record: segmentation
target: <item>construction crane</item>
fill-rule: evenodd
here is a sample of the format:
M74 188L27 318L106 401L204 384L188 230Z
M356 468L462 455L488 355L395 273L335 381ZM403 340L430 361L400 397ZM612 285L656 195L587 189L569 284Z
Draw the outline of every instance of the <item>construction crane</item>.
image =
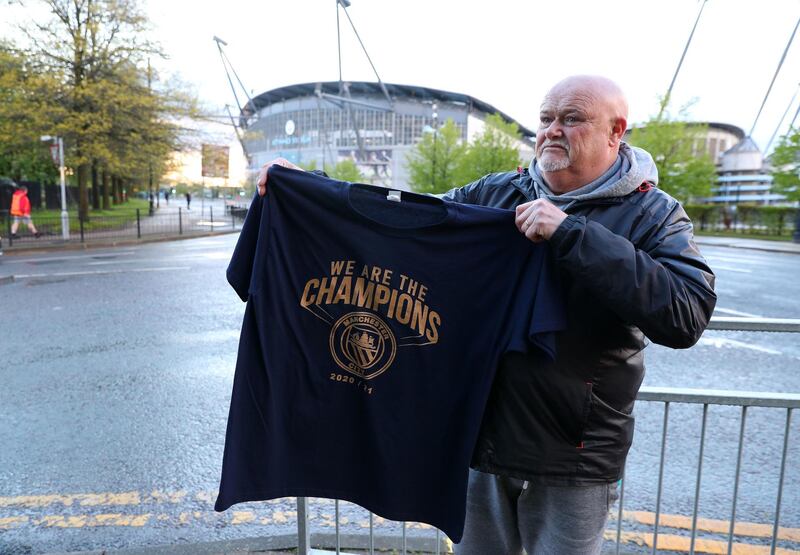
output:
M259 117L254 104L247 90L224 51L222 46L227 46L227 42L215 35L213 38L217 46L224 70L239 111L239 124L235 119L228 104L225 107L238 139L249 165L251 161L244 139L241 123L243 117L249 126L251 117L254 122ZM243 106L231 75L234 77L244 95L247 99L247 103Z

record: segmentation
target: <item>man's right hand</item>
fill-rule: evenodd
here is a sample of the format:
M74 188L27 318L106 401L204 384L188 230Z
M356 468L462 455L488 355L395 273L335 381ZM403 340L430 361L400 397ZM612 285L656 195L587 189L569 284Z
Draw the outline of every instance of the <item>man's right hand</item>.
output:
M266 194L266 189L268 169L273 165L277 165L296 170L301 170L303 169L295 165L284 158L277 158L263 165L260 171L257 183L258 193L260 197Z

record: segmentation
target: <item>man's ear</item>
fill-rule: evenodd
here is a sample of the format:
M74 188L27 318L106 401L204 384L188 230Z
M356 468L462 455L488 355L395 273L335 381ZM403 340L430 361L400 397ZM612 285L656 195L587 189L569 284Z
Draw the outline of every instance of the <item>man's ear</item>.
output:
M619 117L614 119L612 123L611 132L609 138L609 146L614 147L618 146L624 135L627 129L627 121L624 117Z

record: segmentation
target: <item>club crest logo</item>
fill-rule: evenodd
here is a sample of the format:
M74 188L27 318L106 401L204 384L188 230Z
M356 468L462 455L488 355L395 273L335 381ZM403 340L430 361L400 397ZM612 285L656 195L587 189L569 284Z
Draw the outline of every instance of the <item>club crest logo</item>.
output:
M367 312L351 312L336 320L331 329L329 343L331 354L335 362L343 369L357 376L367 379L373 378L384 372L392 363L396 354L397 344L393 332L383 320L375 315Z

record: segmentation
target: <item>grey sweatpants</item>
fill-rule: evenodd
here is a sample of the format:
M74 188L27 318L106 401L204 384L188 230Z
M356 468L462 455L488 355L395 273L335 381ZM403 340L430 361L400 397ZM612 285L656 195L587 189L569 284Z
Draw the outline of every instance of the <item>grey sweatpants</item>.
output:
M455 555L520 555L524 547L528 555L599 555L603 542L603 535L609 510L618 496L616 483L587 486L550 486L533 484L517 479L494 475L470 470L464 534L460 543L455 546Z

